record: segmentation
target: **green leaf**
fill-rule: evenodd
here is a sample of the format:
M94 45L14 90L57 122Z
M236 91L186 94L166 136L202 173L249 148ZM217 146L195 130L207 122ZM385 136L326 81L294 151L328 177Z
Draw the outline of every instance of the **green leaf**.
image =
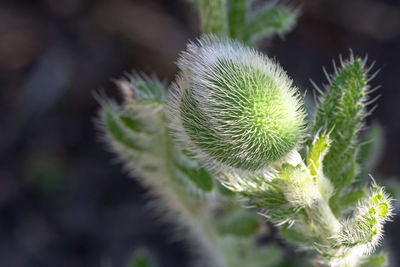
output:
M329 132L332 143L328 152L323 161L324 174L330 179L334 186L336 193L331 199L331 204L332 208L337 210L338 200L341 190L353 182L358 173L357 159L358 145L359 143L357 135L363 125L363 120L366 114L365 110L365 106L368 100L367 69L364 61L351 55L348 60L343 61L340 68L335 68L335 75L328 76L329 82L327 86L327 92L322 94L320 98L320 102L317 108L312 130L314 136L321 131Z
M197 187L203 191L208 192L212 191L214 184L213 178L209 171L203 167L197 166L199 165L193 166L185 166L181 163L177 163L180 165L176 166L184 173L186 178L193 182Z
M135 122L131 121L127 124L132 126L128 128L125 123L126 121L126 117L122 116L120 110L116 106L112 104L108 104L103 108L104 116L104 124L107 132L114 141L118 143L125 148L134 150L139 151L143 150L143 148L138 142L138 140L135 140L128 132L133 126ZM125 119L121 119L121 117Z
M278 224L285 223L292 221L296 219L298 215L298 211L297 207L293 207L288 201L280 188L278 179L274 179L273 181L269 183L269 186L264 184L264 190L260 191L250 192L240 192L241 195L251 200L251 201L255 206L264 210L264 215L268 218L274 223Z
M257 231L257 229L260 223L260 218L254 214L247 211L243 209L236 209L234 213L229 214L225 214L225 216L221 218L221 220L218 224L219 231L223 234L230 234L238 236L247 236L254 235Z
M253 43L261 38L268 37L274 34L283 34L291 30L295 24L299 13L289 8L282 5L274 5L268 4L260 11L255 14L249 18L243 30L243 34L242 38L244 42L249 43Z
M288 205L290 205L289 204L284 195L283 192L278 189L272 187L267 190L265 190L261 192L253 192L249 193L243 192L242 194L257 203L256 205L261 208L263 208L269 211L280 210L282 210L283 206Z
M339 205L338 205L340 210L343 210L351 206L352 206L356 205L359 201L365 198L367 194L367 190L364 188L360 190L352 190L345 193L339 198Z
M284 225L284 226L279 227L281 233L284 238L290 241L298 244L307 245L312 245L316 240L309 235L300 231L299 231L294 227L292 227Z
M119 118L124 125L126 127L132 131L137 132L139 132L143 129L140 127L140 123L138 121L134 121L131 117L123 115L119 115Z
M307 164L309 167L312 176L317 177L321 175L322 175L322 161L328 150L331 142L329 138L329 135L323 135L319 137L317 136L310 147L307 157Z

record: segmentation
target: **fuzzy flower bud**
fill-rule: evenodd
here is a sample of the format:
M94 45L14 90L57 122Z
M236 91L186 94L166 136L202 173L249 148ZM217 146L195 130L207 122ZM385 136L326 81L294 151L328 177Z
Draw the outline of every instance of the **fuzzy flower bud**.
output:
M304 113L298 93L291 80L277 63L253 49L246 46L237 41L208 36L188 45L187 51L182 53L178 61L180 72L176 82L172 85L169 106L169 113L175 135L185 144L187 149L194 152L204 161L214 166L228 166L241 169L256 170L266 166L270 163L281 158L295 148L301 138L304 125Z

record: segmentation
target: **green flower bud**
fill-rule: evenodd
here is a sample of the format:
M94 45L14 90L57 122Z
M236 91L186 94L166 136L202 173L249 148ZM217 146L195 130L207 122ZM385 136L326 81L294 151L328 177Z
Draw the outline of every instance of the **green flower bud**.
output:
M185 143L187 149L196 153L202 160L215 166L228 166L236 168L251 170L257 170L282 157L295 148L301 138L304 127L305 114L301 104L301 100L296 88L292 86L292 81L277 63L251 48L247 47L238 41L212 36L207 36L194 43L189 44L186 52L182 53L178 61L180 72L176 82L172 85L169 103L169 115L175 135Z

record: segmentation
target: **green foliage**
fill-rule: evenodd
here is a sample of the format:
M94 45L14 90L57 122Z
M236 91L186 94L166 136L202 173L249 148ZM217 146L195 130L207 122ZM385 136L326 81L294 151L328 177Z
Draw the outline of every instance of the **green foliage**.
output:
M338 202L338 208L341 210L345 211L346 209L355 205L360 201L366 197L367 192L368 191L364 188L357 190L352 188L346 192L344 192Z
M281 255L276 247L259 246L255 243L260 222L260 218L241 208L232 192L226 189L217 189L212 173L177 146L169 133L169 122L166 117L165 88L157 79L136 75L117 81L119 87L124 96L124 104L118 104L108 101L104 102L101 114L101 127L112 150L116 152L136 178L143 184L155 198L157 211L165 220L175 223L179 231L188 231L193 240L185 240L202 249L199 254L203 257L193 259L198 264L202 263L208 266L257 266L273 264L279 262ZM139 257L134 264L148 264L145 260Z
M351 55L349 60L343 61L340 69L335 69L335 75L330 76L326 94L321 91L320 103L317 108L312 131L313 141L309 143L305 162L296 150L289 150L275 158L259 158L257 153L268 151L272 153L279 143L288 144L283 131L271 132L275 125L296 132L291 125L293 117L298 122L303 115L300 104L292 102L289 97L283 97L281 101L274 102L274 97L279 98L281 90L287 90L286 83L272 77L273 83L262 80L264 72L280 75L280 71L273 72L258 62L257 54L246 54L246 48L237 43L215 38L202 38L197 46L192 44L178 62L181 72L178 81L172 89L170 119L175 120L174 133L185 146L204 161L215 161L213 166L219 173L218 178L226 187L248 199L251 203L262 210L263 215L278 226L286 239L315 252L315 260L325 266L356 266L370 254L382 238L383 226L391 215L391 200L382 189L375 184L369 193L363 188L350 187L359 172L358 155L360 144L357 135L362 127L368 98L367 72L364 61ZM281 137L273 142L266 138L255 144L252 140L261 136L260 131L252 126L254 114L245 110L254 110L256 106L261 119L268 118L272 123L265 135L269 138ZM266 108L259 112L257 102L259 94ZM237 154L249 162L237 164ZM349 218L341 218L342 213L352 211ZM268 110L283 111L276 116ZM264 166L257 163L259 159L269 164ZM231 143L218 150L219 146L227 142ZM266 94L271 87L274 96ZM286 107L295 107L292 114ZM215 138L221 132L222 139ZM247 152L247 146L255 149ZM221 154L227 159L222 159Z
M209 172L203 167L198 166L197 163L194 167L188 166L179 166L179 162L177 162L179 168L182 173L186 175L186 177L190 179L197 187L205 192L208 192L212 190L214 185L214 181L213 178Z
M335 70L336 75L328 77L330 81L327 94L322 95L313 126L313 135L322 130L330 133L330 136L333 141L330 150L324 160L324 172L331 180L334 185L338 188L342 188L351 183L354 177L350 177L346 180L347 173L351 172L355 159L357 140L356 134L361 128L363 118L365 114L364 108L365 104L366 89L365 63L359 58L354 59L352 55L350 60L343 63L341 68Z
M270 37L277 34L282 35L290 31L295 24L299 13L298 10L293 9L281 4L276 4L276 2L264 4L261 8L257 6L257 11L253 11L255 1L249 0L200 0L194 2L199 8L200 18L203 34L214 34L220 36L228 36L242 41L249 44L254 44L261 39Z
M218 226L219 230L222 234L232 234L238 236L250 236L256 234L259 226L260 222L259 218L254 215L253 216L246 212L242 212L245 211L241 209L236 211L221 219L221 220Z
M365 166L359 166L360 159L359 156L360 145L364 150L368 148L361 145L358 136L359 131L363 128L363 120L367 114L365 107L374 101L369 100L368 92L370 87L367 83L370 79L368 76L368 68L365 61L351 54L348 60L341 60L341 67L335 67L334 75L327 75L330 84L325 86L327 92L322 94L316 111L315 118L312 128L312 134L315 135L321 131L329 132L332 143L329 151L325 157L324 162L324 173L330 180L335 188L335 195L331 198L330 203L335 215L340 216L341 212L340 208L342 195L342 190L353 183L355 178L359 175L361 169L365 171Z
M116 81L124 96L124 104L104 101L101 116L102 128L111 147L140 181L158 200L155 205L164 218L177 224L179 229L184 228L196 248L201 248L201 257L195 259L196 265L211 266L273 266L282 260L282 252L274 245L263 247L255 244L260 228L266 227L260 217L240 208L239 195L277 227L284 238L300 247L315 266L345 267L366 266L384 266L387 261L385 254L371 255L382 240L384 224L392 217L392 198L373 181L371 189L366 186L367 176L377 157L377 151L381 145L381 131L375 127L361 139L359 135L367 115L366 107L375 100L369 100L370 87L368 83L375 75L369 75L366 61L352 55L336 67L332 75L327 75L329 82L320 94L308 141L302 144L304 117L301 100L287 75L277 64L245 44L252 44L261 38L284 33L291 29L299 13L282 5L268 4L254 12L252 1L240 0L224 1L199 0L194 2L199 6L203 33L211 34L188 46L188 50L182 54L178 62L180 73L167 99L165 85L156 79L138 75ZM298 151L304 149L304 160Z
M180 213L183 208L188 214L192 212L191 205L196 205L198 200L190 195L200 197L204 192L212 190L213 184L209 172L200 166L197 162L193 162L175 147L171 138L168 133L168 124L165 116L163 98L157 97L165 93L165 89L159 85L158 89L164 91L153 94L147 94L151 84L162 84L155 80L143 86L144 77L134 76L128 80L122 80L118 83L125 96L145 96L146 98L125 98L125 102L122 106L111 102L103 103L103 110L101 115L107 139L110 143L111 147L127 164L128 169L150 178L143 178L142 182L157 194L165 195L165 206L170 210L169 205L176 208ZM154 96L153 100L147 97ZM205 178L200 180L199 175Z
M292 29L296 22L297 16L298 11L292 10L285 6L277 6L268 4L255 14L249 17L246 23L243 27L241 32L240 39L247 43L254 43L259 40L263 38L271 36L275 34L283 35L284 34Z

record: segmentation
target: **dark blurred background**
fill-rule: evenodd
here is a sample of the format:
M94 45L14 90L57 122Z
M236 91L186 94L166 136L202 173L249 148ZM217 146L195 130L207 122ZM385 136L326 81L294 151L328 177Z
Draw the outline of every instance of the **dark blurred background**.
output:
M126 266L134 249L140 246L150 247L163 266L187 266L189 259L184 244L170 241L167 224L157 223L157 219L146 206L145 190L121 171L121 165L114 163L115 156L100 142L94 120L100 107L92 94L102 89L111 97L119 97L111 80L133 69L156 74L170 82L177 70L174 62L180 50L184 49L186 42L199 34L196 10L185 1L161 0L9 0L0 3L0 266L10 267L25 266ZM338 59L338 54L349 55L349 47L358 55L366 55L382 70L371 85L383 85L374 95L382 94L378 108L368 120L368 124L378 121L385 131L385 149L374 173L377 179L400 179L400 2L392 0L330 0L290 0L293 5L302 7L302 15L296 28L283 39L277 37L260 45L271 57L276 57L301 89L311 93L310 77L318 84L325 82L322 66L332 71L332 59ZM394 252L399 251L400 219L388 225L386 239Z

